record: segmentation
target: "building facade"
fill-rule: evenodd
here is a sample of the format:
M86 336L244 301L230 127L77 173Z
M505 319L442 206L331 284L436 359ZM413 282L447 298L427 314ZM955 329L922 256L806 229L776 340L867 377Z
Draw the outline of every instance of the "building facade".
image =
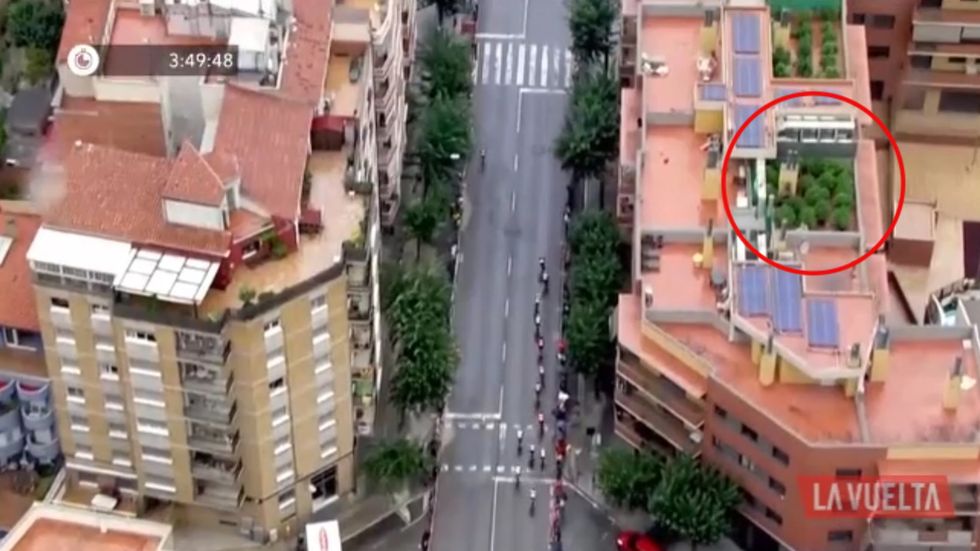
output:
M42 211L43 223L28 252L41 335L69 477L63 500L179 522L229 526L261 542L289 536L314 515L333 515L355 488L353 457L357 434L371 434L381 375L377 316L380 209L374 56L370 6L344 5L328 11L317 1L99 2L70 3L58 58L63 87L38 187L53 190ZM66 52L76 43L130 45L148 42L159 45L198 43L239 47L239 70L233 77L114 74L111 48L103 49L105 70L90 77L71 75L65 63Z
M720 469L740 487L739 526L733 538L747 549L895 550L920 545L965 551L976 547L977 469L980 465L976 428L980 415L980 398L971 390L978 366L976 329L963 318L932 325L892 324L887 260L882 252L871 253L857 266L819 275L778 270L761 261L760 254L798 271L832 271L867 252L883 235L878 169L870 117L831 97L793 97L751 119L762 104L801 91L827 91L871 105L867 29L851 23L845 10L832 2L783 2L788 11L774 13L766 2L623 3L621 154L618 214L632 241L631 293L621 295L614 319L618 343L615 433L633 447L666 455L689 453ZM955 510L948 518L879 518L817 517L809 514L800 476L838 477L949 474ZM726 196L740 237L731 228L722 202ZM725 179L721 164L729 156Z

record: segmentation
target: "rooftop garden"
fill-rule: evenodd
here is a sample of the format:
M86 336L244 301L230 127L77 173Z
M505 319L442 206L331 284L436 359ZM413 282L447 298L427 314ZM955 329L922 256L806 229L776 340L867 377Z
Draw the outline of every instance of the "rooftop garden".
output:
M839 43L840 37L840 12L834 8L815 11L782 12L781 19L789 24L789 36L780 37L779 30L784 25L777 21L774 26L776 30L774 40L775 45L772 58L774 76L778 78L818 78L833 79L842 77L842 55Z
M775 198L774 223L790 230L802 227L813 230L824 230L835 229L839 231L852 230L855 208L854 175L851 167L835 159L801 159L795 194L779 191L780 162L773 160L766 163L766 178L769 194Z

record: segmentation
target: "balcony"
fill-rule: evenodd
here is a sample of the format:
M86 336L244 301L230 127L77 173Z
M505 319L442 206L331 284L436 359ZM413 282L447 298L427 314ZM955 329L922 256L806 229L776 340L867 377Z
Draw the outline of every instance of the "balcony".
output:
M204 361L224 366L230 353L231 343L218 336L184 332L179 330L176 334L177 338L176 348L178 357L186 358L191 360Z
M50 386L48 382L42 382L30 383L22 381L17 381L16 385L17 393L19 400L27 402L47 402L49 394Z
M188 434L188 443L189 447L203 451L228 455L233 455L237 452L237 448L240 438L238 432L230 433L229 430L214 428L191 422Z
M195 500L214 507L237 510L242 506L245 496L243 488L236 484L232 486L217 485L202 482L197 484L195 495Z
M871 541L875 550L894 549L898 547L931 549L947 551L972 551L974 547L973 522L971 518L962 517L955 519L880 519L875 521L871 528Z
M180 370L182 386L187 390L194 390L213 394L228 395L233 385L233 375L224 376L220 370L211 366L207 366L198 364L180 362Z
M676 453L676 449L668 445L662 445L654 439L648 438L642 434L644 428L643 425L628 415L624 415L622 419L618 416L615 418L614 429L615 434L635 449L643 451L652 451L664 456L671 456Z
M60 448L58 439L52 434L48 440L39 439L36 435L32 434L27 437L26 442L26 449L28 453L42 463L51 463L55 461L60 453Z
M955 511L967 514L975 514L980 508L980 492L977 485L965 485L951 484L950 487L951 498Z
M33 402L29 402L21 405L21 414L22 422L25 428L32 431L49 429L53 427L54 423L53 411L48 405L41 403Z
M228 484L232 484L238 482L242 469L242 461L235 462L217 458L209 454L200 452L193 452L191 467L192 474L195 478Z
M616 404L629 413L639 421L651 429L678 449L690 454L695 454L698 450L698 444L691 439L691 432L677 419L632 393L618 389L615 395Z
M4 402L0 404L0 432L10 431L14 429L20 427L20 416L17 409L17 402Z
M348 298L348 306L347 310L349 320L354 321L366 322L370 320L372 315L372 309L370 305L370 300L367 295L353 295Z
M618 374L643 393L685 422L694 427L700 427L704 422L703 410L688 398L684 391L663 377L647 373L637 364L622 357L618 365Z
M0 429L0 443L0 464L5 465L24 451L24 438L18 433L15 439L13 432L6 432L2 429Z
M5 379L0 379L0 402L8 402L13 399L14 394L15 390L15 385L13 381Z
M185 399L184 412L188 418L217 423L223 425L229 425L233 423L237 410L237 406L235 402L228 403L222 400L214 400L203 395L191 394L187 394Z

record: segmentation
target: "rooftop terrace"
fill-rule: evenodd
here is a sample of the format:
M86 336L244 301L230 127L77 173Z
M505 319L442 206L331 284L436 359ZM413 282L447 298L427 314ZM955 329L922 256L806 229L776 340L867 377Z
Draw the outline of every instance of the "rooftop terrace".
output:
M702 20L696 18L648 17L643 19L640 39L642 51L646 54L663 58L669 72L662 76L644 76L643 89L645 111L662 113L679 112L691 113L693 109L694 87L698 80L697 62L700 50L700 32Z
M70 549L77 551L157 551L171 536L171 528L163 524L142 520L131 519L57 506L35 504L25 515L0 545L0 551L58 551Z

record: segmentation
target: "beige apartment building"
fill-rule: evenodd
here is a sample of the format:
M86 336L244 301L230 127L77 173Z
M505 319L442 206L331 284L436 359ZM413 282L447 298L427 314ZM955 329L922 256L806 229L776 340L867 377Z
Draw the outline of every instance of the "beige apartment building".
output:
M355 487L353 457L356 434L370 434L381 373L377 341L379 193L378 166L372 13L367 6L338 6L332 13L315 0L166 2L74 2L69 5L58 61L62 83L54 123L34 187L43 222L28 251L68 482L63 501L161 520L229 526L260 542L288 536L313 515L332 516ZM233 77L118 76L105 71L83 78L71 74L64 63L68 50L75 44L238 45L240 73ZM105 66L112 67L114 49L102 48Z

